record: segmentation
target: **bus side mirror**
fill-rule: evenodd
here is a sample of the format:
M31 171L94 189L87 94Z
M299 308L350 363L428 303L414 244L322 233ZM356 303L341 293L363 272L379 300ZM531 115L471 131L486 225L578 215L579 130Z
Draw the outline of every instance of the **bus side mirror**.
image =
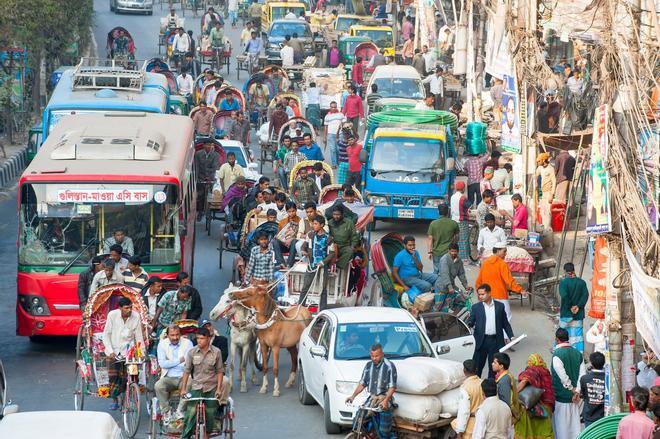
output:
M359 154L359 161L362 163L366 163L368 159L368 151L367 151L364 149L362 149Z
M446 165L445 167L447 171L451 171L455 170L455 159L451 157L446 159Z

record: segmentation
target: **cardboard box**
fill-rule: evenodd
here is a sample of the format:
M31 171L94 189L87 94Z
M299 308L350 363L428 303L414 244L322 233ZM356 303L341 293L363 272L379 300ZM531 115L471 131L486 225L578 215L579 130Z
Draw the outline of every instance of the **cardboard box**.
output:
M425 312L429 311L432 307L434 303L435 299L435 294L431 292L421 294L416 297L414 302L414 306L417 310L421 312Z

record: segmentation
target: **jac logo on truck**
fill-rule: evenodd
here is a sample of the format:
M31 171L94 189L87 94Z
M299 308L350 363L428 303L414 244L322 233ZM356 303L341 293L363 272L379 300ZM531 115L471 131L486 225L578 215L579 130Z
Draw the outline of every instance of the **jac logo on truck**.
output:
M400 182L404 182L408 183L410 182L415 183L419 182L419 178L417 177L412 177L405 175L407 176L401 176L397 177L395 181Z

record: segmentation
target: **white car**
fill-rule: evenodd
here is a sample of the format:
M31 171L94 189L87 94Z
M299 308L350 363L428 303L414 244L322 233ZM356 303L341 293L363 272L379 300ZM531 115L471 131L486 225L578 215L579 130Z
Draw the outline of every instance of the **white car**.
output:
M414 105L418 102L423 100L425 95L425 90L422 82L422 78L414 67L406 65L398 65L390 64L376 67L369 80L366 90L366 98L372 93L371 88L374 83L378 86L377 94L382 98L395 98L406 99L410 105Z
M243 168L246 180L257 182L262 175L258 171L258 164L254 162L254 154L242 142L234 140L219 139L218 141L224 149L226 153L233 152L236 156L236 162Z
M365 365L370 359L369 350L374 343L380 343L387 357L399 368L407 357L428 357L462 361L472 357L474 340L471 335L465 336L463 327L448 317L438 315L424 321L432 327L437 345L435 349L421 324L407 310L387 307L347 307L323 310L302 333L299 348L298 389L300 403L306 406L318 402L323 407L326 433L338 434L342 426L351 426L356 405L346 405L345 400L355 390ZM462 335L452 340L447 334Z
M127 439L124 434L110 414L102 412L84 411L36 411L10 414L4 417L0 422L0 437L4 438L21 439L45 438L60 439Z

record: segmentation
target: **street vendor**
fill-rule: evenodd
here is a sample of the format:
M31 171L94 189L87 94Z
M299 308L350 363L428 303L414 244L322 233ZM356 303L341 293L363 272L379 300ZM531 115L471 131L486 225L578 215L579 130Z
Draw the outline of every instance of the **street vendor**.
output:
M371 361L367 362L358 385L351 396L346 399L346 403L352 403L355 397L366 388L369 394L366 404L372 407L379 406L384 411L380 413L380 422L379 429L382 437L389 437L392 427L392 414L391 414L393 398L397 385L397 375L396 366L389 360L385 358L383 348L379 342L371 346L370 353Z
M106 356L108 360L108 373L110 380L110 397L114 399L110 409L115 410L119 409L118 397L124 392L126 385L126 371L124 361L118 361L118 355L126 357L128 346L144 345L144 340L142 331L142 327L139 314L133 311L133 304L129 298L122 296L118 301L118 309L113 310L108 313L106 322L103 333L103 343Z
M526 206L522 203L522 196L519 194L514 194L511 199L514 210L513 216L509 214L506 210L500 210L499 212L511 222L511 235L517 238L526 239L528 231L528 222L527 220L528 214Z
M343 210L339 205L332 209L332 218L329 222L329 231L334 243L337 245L338 257L336 264L338 269L342 269L346 268L353 257L355 248L359 245L360 239L355 224L351 221L344 217Z

